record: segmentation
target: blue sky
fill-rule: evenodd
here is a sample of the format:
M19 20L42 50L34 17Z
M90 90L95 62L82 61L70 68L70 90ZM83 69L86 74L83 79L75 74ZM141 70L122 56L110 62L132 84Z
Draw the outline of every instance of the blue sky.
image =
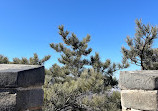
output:
M36 52L41 58L45 55L52 55L51 59L44 64L48 69L52 64L57 63L57 59L60 54L58 54L48 46L51 42L57 43L61 42L61 38L58 34L58 26L62 24L66 27L65 28L71 32L73 32L81 39L88 34L92 35L91 36L91 41L88 45L93 48L92 54L99 52L101 57L103 61L109 58L114 62L120 62L122 54L121 53L121 46L125 45L125 39L127 35L133 36L135 32L135 19L138 18L138 19L142 18L144 24L149 23L154 25L158 24L158 10L157 12L158 0L151 0L150 2L146 0L0 0L0 54L2 54L9 57L10 61L14 57L31 57ZM125 70L135 70L140 68L132 65L131 67ZM157 44L154 45L157 46Z

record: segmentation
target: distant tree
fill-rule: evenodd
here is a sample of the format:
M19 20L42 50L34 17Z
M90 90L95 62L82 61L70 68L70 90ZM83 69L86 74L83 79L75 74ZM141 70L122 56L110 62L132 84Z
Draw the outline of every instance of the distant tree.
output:
M21 62L21 64L29 64L29 61L26 59L28 58L22 57Z
M158 30L156 26L152 26L148 24L146 25L143 24L142 21L137 19L136 22L136 32L134 38L131 38L128 36L127 35L126 42L129 47L129 48L122 47L123 59L124 61L128 61L133 64L135 64L141 67L142 70L153 70L158 69L158 50L153 48L153 43L154 41L157 37L157 32Z
M13 62L11 62L9 63L16 64L23 64L36 65L43 65L44 63L45 62L50 59L51 56L49 55L45 56L44 58L40 60L37 54L35 53L34 52L34 56L29 58L30 59L28 59L24 57L22 57L22 59L17 58L13 58Z
M9 62L9 61L8 57L1 55L0 56L0 64L8 64Z
M38 55L35 53L34 52L34 56L29 58L28 60L26 57L22 57L21 59L16 57L12 59L14 60L13 61L9 61L8 57L1 55L0 56L0 64L21 64L36 65L43 65L44 63L45 62L49 60L51 56L49 55L48 55L44 57L42 58L44 59L39 59Z
M13 58L13 62L11 63L16 64L21 64L21 59L20 59L16 57L17 58Z

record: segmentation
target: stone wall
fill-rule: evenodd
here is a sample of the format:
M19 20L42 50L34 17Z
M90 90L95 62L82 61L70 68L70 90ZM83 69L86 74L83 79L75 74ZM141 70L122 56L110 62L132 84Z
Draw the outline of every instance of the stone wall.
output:
M142 71L126 71L120 72L119 85L119 86L121 90L121 97L122 111L158 111L158 71L144 70Z
M43 66L31 65L24 65L6 64L0 64L0 111L42 111L43 99L43 97L44 93L42 89L42 85L44 84L44 76L45 76L44 72L44 68Z

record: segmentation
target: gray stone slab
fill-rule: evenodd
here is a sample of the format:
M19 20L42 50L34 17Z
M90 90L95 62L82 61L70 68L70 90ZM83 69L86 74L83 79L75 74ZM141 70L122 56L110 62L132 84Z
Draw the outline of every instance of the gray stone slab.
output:
M13 90L16 92L0 92L0 111L23 111L29 109L33 109L37 107L41 108L43 104L43 97L44 93L42 89L40 88L21 88L23 89L19 89Z
M39 107L43 105L43 97L44 93L42 89L33 89L29 90L22 90L17 92L16 102L17 106L17 108L18 110L31 108L34 107Z
M15 109L16 101L16 94L11 94L8 92L1 92L0 95L0 111L13 111L17 110Z
M139 110L142 111L140 110L147 111L157 111L158 109L158 91L156 90L152 91L138 90L122 90L121 93L121 102L122 106L128 108L137 109L139 111Z
M13 64L0 64L0 88L7 88L14 87L12 88L19 87L25 87L39 85L43 85L44 83L44 75L45 77L44 70L44 66L34 65L29 65Z
M119 83L119 88L122 89L126 90L128 89L132 90L133 89L150 90L158 90L158 70L144 70L142 71L122 71L120 72Z

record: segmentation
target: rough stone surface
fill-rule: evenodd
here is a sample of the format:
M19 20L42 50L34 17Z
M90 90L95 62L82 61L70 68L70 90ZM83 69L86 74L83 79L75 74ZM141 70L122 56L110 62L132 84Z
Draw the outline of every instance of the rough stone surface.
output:
M43 66L33 65L6 64L0 64L0 111L42 111L43 99L44 93L42 89L42 85L44 84L44 76L45 76L44 72L44 68Z
M23 89L19 89L13 90L16 92L12 93L14 92L0 92L0 111L20 111L31 108L34 109L36 107L41 107L43 104L43 95L44 93L42 89L40 88L33 88L35 89L31 88L32 89L26 88L28 89L24 88L25 89L21 88Z
M152 70L148 71L150 70L145 70L143 71L121 71L120 74L119 81L119 85L120 89L124 89L124 90L128 89L132 90L133 89L148 90L158 90L158 71L154 70L150 71Z
M127 108L123 106L122 107L122 111L142 111L144 110L139 110L131 108Z
M26 109L34 107L39 107L43 105L43 97L44 93L42 89L32 89L30 90L22 90L17 92L17 96L16 100L17 108L18 110L22 109Z
M39 86L44 84L44 68L43 66L33 65L27 65L11 64L0 64L0 88L9 88L14 87L12 88L19 87L26 87L30 86L39 85Z
M36 108L32 108L28 110L25 111L42 111L42 107L38 107Z
M121 93L121 102L122 106L127 108L138 109L138 111L140 110L141 111L141 110L146 111L157 111L158 109L158 92L157 90L153 91L137 90L122 90Z
M11 94L8 92L1 92L0 95L0 111L15 111L16 99L16 94Z

